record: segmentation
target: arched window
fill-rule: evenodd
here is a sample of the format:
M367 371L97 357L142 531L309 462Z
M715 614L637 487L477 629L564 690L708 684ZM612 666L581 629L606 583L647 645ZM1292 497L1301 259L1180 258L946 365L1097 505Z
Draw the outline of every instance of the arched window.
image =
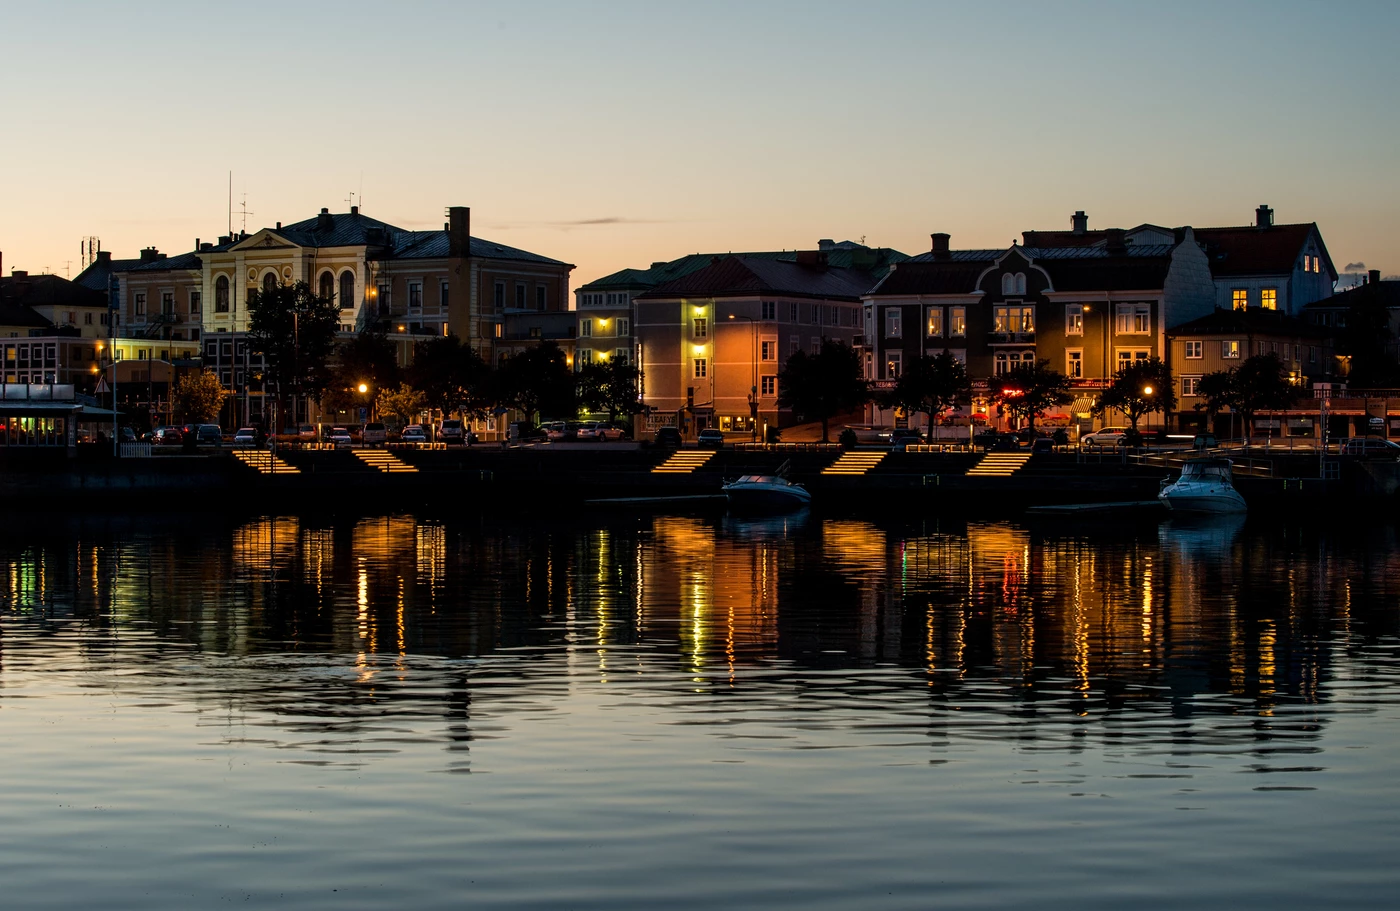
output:
M221 275L216 279L215 288L215 312L229 312L230 306L230 284L227 276Z
M277 288L278 284L276 273L269 272L264 275L262 284L264 293L271 294Z
M1004 295L1015 293L1015 278L1011 273L1006 273L1002 275L1001 290Z
M1017 273L1015 277L1015 286L1014 293L1023 295L1026 294L1026 275L1023 273Z
M340 275L340 298L339 302L341 309L349 309L354 308L356 304L355 297L355 277L352 271L346 270Z
M334 294L334 280L331 272L325 272L320 276L319 285L319 296L325 300L331 300Z

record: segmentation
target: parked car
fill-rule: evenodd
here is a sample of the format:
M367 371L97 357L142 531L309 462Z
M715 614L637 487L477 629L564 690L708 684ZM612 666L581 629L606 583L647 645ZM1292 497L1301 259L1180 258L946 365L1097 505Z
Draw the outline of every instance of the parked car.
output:
M403 443L424 443L428 442L428 437L422 424L410 424L405 427L400 438Z
M326 442L333 444L336 449L348 449L352 448L353 443L351 435L348 429L343 427L332 427L326 436Z
M699 432L697 439L697 444L699 448L708 449L719 449L723 448L725 440L723 433L719 430L714 428L707 428Z
M611 423L600 423L598 430L598 438L605 441L619 441L626 438L627 433L623 428Z
M678 428L673 426L664 426L659 428L656 432L654 441L656 446L666 448L680 448L683 442L682 437Z
M595 441L599 439L599 422L584 422L577 425L575 432L575 439L582 441Z
M258 445L258 433L255 427L242 427L237 430L233 438L233 448L251 448Z
M1118 446L1124 445L1128 431L1126 427L1115 426L1102 428L1084 435L1080 441L1082 447L1095 447Z
M1218 442L1215 436L1209 433L1200 433L1193 436L1192 448L1198 450L1213 449L1218 447Z
M189 444L192 439L194 444L220 446L222 442L222 432L220 426L213 424L189 424L183 426L180 430L182 442Z
M179 427L167 426L161 426L152 431L150 438L151 442L156 445L179 445L182 441L182 435Z
M556 441L572 440L577 438L578 425L572 422L557 421L540 425L539 430L547 440Z
M300 424L297 429L297 438L299 442L315 442L317 439L317 430L314 424Z
M892 448L902 450L910 444L920 444L924 442L923 434L919 430L912 428L895 428L890 433L890 441Z
M462 420L448 419L442 422L439 431L439 440L447 444L465 442L466 432Z
M1363 458L1400 458L1400 445L1392 441L1377 437L1359 437L1343 441L1340 447L1340 454Z
M383 445L387 440L387 430L385 424L381 422L369 422L364 425L362 432L362 441L365 445L370 446Z
M138 441L134 429L128 426L124 426L120 428L119 437L121 443L134 443Z

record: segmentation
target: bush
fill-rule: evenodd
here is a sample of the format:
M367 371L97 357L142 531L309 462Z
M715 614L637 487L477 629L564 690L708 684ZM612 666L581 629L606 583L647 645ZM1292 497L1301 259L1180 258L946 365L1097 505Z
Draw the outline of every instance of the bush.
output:
M842 449L849 450L855 448L858 442L857 434L852 428L847 428L839 435L839 443Z

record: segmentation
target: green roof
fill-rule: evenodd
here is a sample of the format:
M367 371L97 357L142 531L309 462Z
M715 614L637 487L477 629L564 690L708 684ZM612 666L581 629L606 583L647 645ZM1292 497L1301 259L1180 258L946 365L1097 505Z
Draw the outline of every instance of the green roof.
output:
M627 268L580 286L578 290L587 292L614 290L645 291L687 276L734 255L752 259L764 259L783 262L797 262L799 250L712 254L690 254L668 262L655 264L649 269ZM871 248L845 240L825 251L828 266L844 268L868 268L872 276L872 285L889 271L890 265L909 259L907 255L888 248Z

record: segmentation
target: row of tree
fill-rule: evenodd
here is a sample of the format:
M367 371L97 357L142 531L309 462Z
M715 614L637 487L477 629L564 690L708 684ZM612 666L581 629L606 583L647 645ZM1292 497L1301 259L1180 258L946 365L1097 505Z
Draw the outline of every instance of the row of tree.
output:
M950 354L925 355L910 362L890 388L874 394L864 375L859 353L840 342L828 340L816 354L799 351L791 356L779 376L779 403L804 420L821 421L823 441L829 439L829 420L873 400L884 407L925 415L932 426L946 414L973 401L973 387L965 365ZM1202 376L1198 391L1205 401L1199 406L1208 420L1227 407L1243 416L1247 435L1257 412L1288 408L1304 390L1292 382L1277 354L1264 354L1248 358L1239 367ZM1022 364L990 379L987 398L1001 410L1033 430L1038 417L1073 401L1071 378L1051 368L1047 359ZM1156 357L1127 364L1114 374L1094 407L1094 414L1121 411L1136 434L1139 422L1146 414L1171 412L1178 407L1174 379L1168 365Z

